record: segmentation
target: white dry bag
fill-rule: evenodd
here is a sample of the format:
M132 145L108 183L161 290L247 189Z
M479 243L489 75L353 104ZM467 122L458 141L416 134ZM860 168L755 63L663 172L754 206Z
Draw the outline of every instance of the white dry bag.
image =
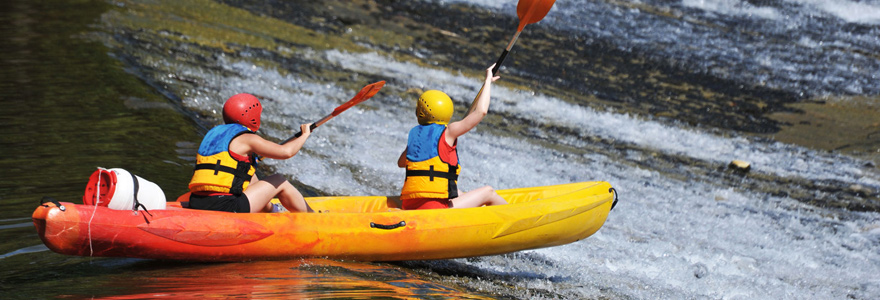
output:
M103 206L117 210L142 210L165 209L166 205L166 199L164 193L158 185L133 174L121 168L106 169L102 168L98 168L90 177L83 199L84 204Z

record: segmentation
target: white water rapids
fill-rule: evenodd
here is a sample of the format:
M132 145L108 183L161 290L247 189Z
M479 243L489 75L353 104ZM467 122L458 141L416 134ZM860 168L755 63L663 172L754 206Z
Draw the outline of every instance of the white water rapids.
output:
M802 298L824 299L880 295L879 269L880 222L876 213L831 213L790 199L741 191L697 178L685 181L664 177L656 171L634 167L620 161L630 159L651 159L620 154L610 157L598 154L568 153L545 147L526 138L492 135L478 129L460 140L461 158L465 168L460 182L465 190L488 184L500 189L596 180L608 181L620 191L621 201L600 231L590 238L570 245L532 251L551 262L538 263L518 256L483 260L461 260L489 274L525 273L531 275L510 277L518 285L547 290L574 298L610 295L640 298L684 298L767 299ZM573 106L539 93L512 90L497 84L493 89L493 109L574 130L580 134L623 140L662 152L671 152L721 164L738 157L750 160L755 172L777 173L781 176L801 176L816 180L834 179L877 186L877 174L862 172L859 161L777 143L766 144L739 137L728 138L687 128L671 127L625 115ZM290 176L331 194L359 195L390 194L398 192L403 176L395 161L405 144L406 132L414 123L414 99L373 99L355 107L317 129L302 153L287 161L266 161ZM278 101L266 104L264 134L283 140L297 125L318 119L357 92L311 82L241 62L230 62L222 66L241 76L212 79L217 88L231 94L241 89L257 90ZM448 92L454 99L472 99L480 82L478 78L446 73L398 62L377 54L353 54L331 51L317 54L341 67L360 73L384 75L394 88L437 88ZM184 99L217 108L225 95ZM577 147L583 142L575 136L556 143Z
M722 166L735 158L752 162L752 172L818 181L831 180L873 187L880 187L880 175L857 159L780 143L756 140L729 133L722 135L680 125L672 126L639 117L573 105L535 91L514 90L505 86L503 77L493 89L491 110L531 120L537 124L531 131L537 136L546 136L542 125L565 128L574 134L558 138L548 145L544 139L494 134L480 127L460 139L460 154L464 168L460 185L467 190L487 184L499 189L599 180L609 182L620 192L620 202L598 234L573 244L510 255L454 261L489 279L470 284L489 291L503 289L493 281L499 278L524 289L510 292L522 298L545 298L543 291L566 298L703 299L877 299L880 292L880 214L826 210L785 197L750 191L695 175L686 179L666 177L661 172L633 165L627 161L654 159L645 152L612 151L608 154L577 151L588 143L583 137L591 136ZM860 26L877 33L878 1L780 1L762 8L744 1L689 1L661 5L651 1L629 3L687 14L693 11L705 22L750 20L747 31L771 35L799 32L794 48L773 39L731 47L742 42L719 31L656 22L633 9L607 2L559 1L544 23L581 34L620 38L621 48L644 48L654 44L668 45L657 53L721 76L741 76L743 81L761 81L778 88L799 89L806 86L816 95L877 92L878 62L846 47L880 50L880 43L866 34L835 32L826 38L840 50L834 53L815 49L823 47L817 37L842 26ZM330 194L351 195L397 194L404 175L395 163L405 144L407 130L415 124L414 100L380 94L317 129L300 154L287 161L266 161L287 175ZM273 100L265 104L263 134L281 140L294 133L299 124L318 120L357 92L260 67L245 60L220 59L220 67L236 76L218 77L208 70L176 68L190 77L204 77L209 92L192 91L183 97L185 106L203 109L221 107L223 99L241 91L256 91ZM482 69L456 74L397 61L382 53L355 54L332 50L312 53L302 59L322 61L346 72L375 75L388 81L387 89L441 89L465 106L480 88ZM471 1L464 1L504 12L514 11L515 1ZM815 65L814 54L837 63ZM441 269L447 262L425 263ZM805 25L804 29L792 29L788 24ZM589 22L576 16L595 16ZM626 27L625 23L642 25L638 28ZM813 15L826 21L811 22Z

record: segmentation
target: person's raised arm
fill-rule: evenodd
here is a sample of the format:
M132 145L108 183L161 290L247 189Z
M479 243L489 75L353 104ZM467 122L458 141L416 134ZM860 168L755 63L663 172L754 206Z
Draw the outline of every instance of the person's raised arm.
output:
M478 125L485 116L487 115L491 96L491 84L500 78L499 76L493 76L492 72L493 65L486 69L486 75L483 86L479 95L470 112L460 121L450 123L447 127L446 136L446 140L449 145L453 145L455 140L460 136L466 133Z

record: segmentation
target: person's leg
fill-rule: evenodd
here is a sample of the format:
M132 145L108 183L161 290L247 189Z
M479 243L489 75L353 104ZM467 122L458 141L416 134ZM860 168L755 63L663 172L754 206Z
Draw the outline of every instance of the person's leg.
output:
M502 197L497 194L491 186L486 186L460 194L457 198L450 200L452 203L451 208L465 208L478 207L484 205L502 205L507 203Z
M271 211L271 205L269 204L272 198L278 197L284 207L293 212L313 212L313 210L309 207L301 193L281 175L275 174L257 182L251 183L243 193L247 195L250 202L252 212L265 211Z
M247 196L250 206L250 212L266 212L270 202L276 192L276 188L267 182L261 181L256 182L251 182L243 193Z

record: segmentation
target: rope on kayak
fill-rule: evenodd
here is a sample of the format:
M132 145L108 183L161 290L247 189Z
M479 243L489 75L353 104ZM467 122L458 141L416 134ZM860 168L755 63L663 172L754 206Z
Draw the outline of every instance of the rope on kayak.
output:
M89 257L93 256L93 250L91 230L91 224L97 211L97 207L98 207L100 199L100 191L101 176L99 175L97 179L95 190L96 192L93 211L87 225L88 231L88 236L90 253ZM97 167L98 170L106 171L107 169L101 167Z

